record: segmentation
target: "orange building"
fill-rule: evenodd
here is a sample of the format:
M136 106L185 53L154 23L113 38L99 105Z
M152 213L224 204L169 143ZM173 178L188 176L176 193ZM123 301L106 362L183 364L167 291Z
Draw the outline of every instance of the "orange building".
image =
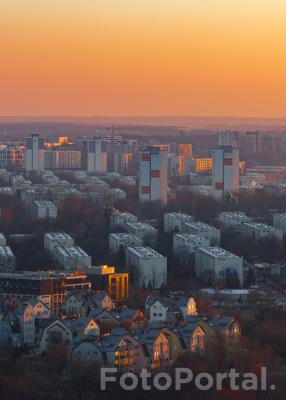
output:
M194 169L196 173L210 173L212 170L213 162L212 158L208 158L204 157L205 158L197 157L199 158L194 158Z
M48 148L52 148L59 147L65 145L72 144L74 143L70 140L69 136L58 136L60 137L56 137L50 138L51 139L47 142L45 142L45 146Z
M192 156L192 144L178 144L178 155L180 156L184 156L186 158L191 158Z

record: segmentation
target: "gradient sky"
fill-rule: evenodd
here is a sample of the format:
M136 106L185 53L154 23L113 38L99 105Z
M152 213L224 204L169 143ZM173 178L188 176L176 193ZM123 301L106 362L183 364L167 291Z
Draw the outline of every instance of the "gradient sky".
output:
M0 115L206 115L276 117L286 117L286 0L0 0Z

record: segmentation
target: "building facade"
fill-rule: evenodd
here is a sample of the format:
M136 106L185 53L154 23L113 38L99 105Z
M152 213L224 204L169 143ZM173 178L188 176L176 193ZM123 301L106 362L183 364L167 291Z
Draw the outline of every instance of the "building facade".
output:
M156 201L160 202L164 205L167 204L167 152L161 151L159 147L150 147L140 152L139 167L139 201L141 202Z
M228 146L218 148L214 149L212 153L213 160L212 177L212 188L214 196L221 199L227 197L232 196L238 193L239 189L239 149Z
M163 256L154 250L148 247L127 247L126 263L130 271L134 273L134 277L136 281L140 287L150 287L156 289L166 286L167 282L167 258Z
M27 172L34 171L43 171L44 169L44 138L39 135L40 134L31 134L31 136L26 138L25 162L25 168Z

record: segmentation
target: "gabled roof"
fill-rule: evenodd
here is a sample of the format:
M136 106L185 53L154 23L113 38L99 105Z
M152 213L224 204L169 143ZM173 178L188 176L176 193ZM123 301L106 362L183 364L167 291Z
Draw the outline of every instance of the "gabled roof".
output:
M72 352L80 346L88 346L89 348L93 348L94 350L99 351L102 355L103 358L103 349L100 345L98 341L92 340L87 340L87 338L82 336L78 337L77 337L71 342L70 346L71 352Z
M79 317L81 318L67 319L63 320L63 323L71 330L73 334L77 334L75 333L82 331L87 327L91 320L94 320L96 323L95 319L88 317Z
M114 321L114 322L118 324L120 319L119 318L117 319L115 315L110 311L96 308L94 309L92 309L88 316L88 318L93 318L96 320L100 320L100 316L101 317L104 315L108 315L109 319Z
M230 325L233 321L233 319L234 318L225 316L226 317L215 317L209 318L206 322L208 325L221 332L225 331Z
M187 297L178 298L162 297L157 297L149 296L146 301L145 306L146 309L148 309L157 301L161 303L164 307L167 307L176 306L180 308L181 307L186 307L191 297L187 298Z
M69 299L69 298L73 296L80 302L84 302L86 299L86 295L84 293L78 292L69 292L65 298L65 301Z
M158 298L153 296L148 296L145 301L145 309L149 308Z
M115 337L121 337L128 334L128 331L126 329L122 328L113 328L110 334Z
M38 304L40 303L45 307L49 309L50 309L49 305L45 303L38 299L36 299L34 298L29 300L25 303L31 305L33 307L34 307Z
M109 296L106 292L102 291L98 291L100 292L97 292L92 296L90 300L96 302L96 303L98 302L102 302L106 296L110 297Z
M126 308L122 309L114 310L110 311L110 314L114 316L117 320L125 321L126 320L132 320L133 316L134 318L138 312L142 313L144 315L140 310L131 308Z

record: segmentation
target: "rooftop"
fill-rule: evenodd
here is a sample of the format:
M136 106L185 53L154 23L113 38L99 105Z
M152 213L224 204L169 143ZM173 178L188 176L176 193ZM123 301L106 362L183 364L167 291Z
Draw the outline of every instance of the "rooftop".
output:
M78 246L68 246L64 247L58 246L57 249L57 251L66 257L81 256L88 256L88 255L83 249Z
M219 214L222 215L234 218L246 217L246 213L245 212L237 211L224 211Z
M275 230L275 228L269 225L263 223L247 222L249 223L244 223L244 225L252 228L256 230L271 231Z
M185 220L185 219L189 220L193 220L193 217L192 216L185 213L179 212L170 212L165 214L166 215L180 219Z
M126 211L122 212L118 211L120 210L115 209L112 211L112 215L119 215L123 218L129 219L133 221L137 221L138 218L134 215Z
M216 230L218 229L213 226L209 225L200 221L193 221L195 222L190 222L186 223L186 225L192 228L202 230Z
M112 233L109 235L119 240L124 241L130 241L134 240L138 241L138 237L132 234L128 233Z
M226 257L230 257L236 258L240 257L222 248L216 247L199 247L198 250L207 254L215 258Z
M46 233L45 236L46 237L50 239L54 239L58 240L65 239L69 239L73 240L72 237L68 234L64 232L60 233L61 232L48 232L50 233Z
M34 204L38 207L51 208L56 208L56 205L50 201L44 200L36 200L32 203Z
M130 252L131 252L141 258L155 258L159 257L166 258L159 253L153 249L149 247L129 247L126 249Z
M192 243L200 241L204 241L208 240L198 235L194 234L176 234L173 236L181 239L187 242Z
M154 231L157 229L152 226L148 224L141 222L137 222L138 221L134 222L128 222L126 225L133 228L133 229L138 230L145 231L147 230Z

